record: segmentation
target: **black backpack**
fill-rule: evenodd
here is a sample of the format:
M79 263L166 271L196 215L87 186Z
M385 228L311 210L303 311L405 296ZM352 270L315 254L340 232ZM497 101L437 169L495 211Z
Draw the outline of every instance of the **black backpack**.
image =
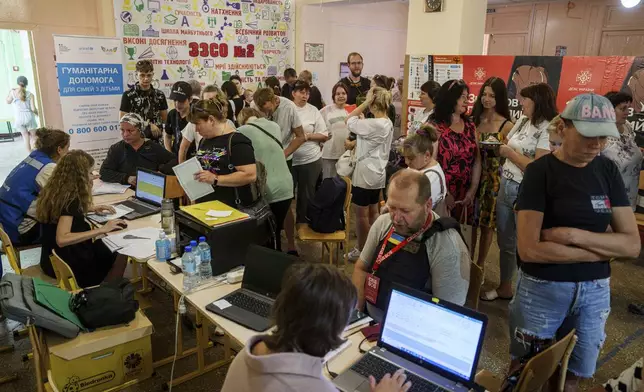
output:
M138 301L134 299L135 289L128 279L123 278L113 280L109 282L103 282L100 286L86 289L74 295L70 299L70 308L78 317L84 326L91 330L101 327L128 323L135 318L135 314L139 307Z
M345 230L344 204L347 188L345 181L338 176L324 179L308 206L307 211L306 219L310 227L315 231L321 233L333 233L339 230Z

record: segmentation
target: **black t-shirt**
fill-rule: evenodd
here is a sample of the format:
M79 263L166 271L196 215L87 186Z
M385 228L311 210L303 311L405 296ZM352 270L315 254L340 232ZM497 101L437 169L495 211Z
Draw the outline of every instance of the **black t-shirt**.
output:
M516 211L528 210L544 212L542 230L557 227L569 227L603 234L610 225L612 214L611 207L626 207L630 205L621 176L615 164L607 158L599 156L583 168L571 166L561 161L552 154L548 154L527 166L516 203ZM581 259L578 263L570 264L535 263L519 263L523 272L540 279L555 281L579 282L606 278L610 277L610 265L608 261L600 262L587 262Z
M310 104L317 108L320 111L323 107L323 101L321 93L319 89L315 86L311 86L310 94L308 102Z
M181 131L188 125L188 121L187 116L182 118L180 114L176 109L173 109L168 113L166 126L165 130L166 134L174 137L173 139L172 150L175 155L178 155L180 145L182 140L182 136ZM188 157L191 152L190 150L194 151L192 145L188 152Z
M351 105L356 104L356 99L358 96L362 96L366 97L367 94L370 89L371 83L369 79L361 77L359 82L353 82L349 77L345 77L339 81L346 85L349 89L347 97L347 104Z
M152 124L154 124L161 128L162 124L161 112L168 109L166 98L163 92L157 89L151 88L148 90L141 90L137 81L135 86L123 93L119 111L127 113L137 113L145 120ZM147 138L151 138L151 131L147 127L144 131Z
M208 170L219 175L225 175L230 174L236 171L234 167L239 166L254 164L255 162L254 150L250 139L240 133L235 132L223 135L209 139L203 138L197 150L196 156L204 170ZM218 200L232 207L236 207L235 187L215 186L215 192L197 200L199 202ZM253 198L250 185L244 185L237 188L241 202L245 206L253 204ZM229 153L229 141L232 136L232 154Z

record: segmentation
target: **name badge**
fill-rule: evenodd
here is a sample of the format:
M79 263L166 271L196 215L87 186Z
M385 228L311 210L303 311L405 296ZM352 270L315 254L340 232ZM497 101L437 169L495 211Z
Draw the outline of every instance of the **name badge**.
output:
M379 284L380 279L372 274L368 274L365 280L364 290L365 298L368 302L375 305L377 301L378 292Z
M420 245L418 242L412 241L406 245L403 249L408 252L415 254L419 251Z

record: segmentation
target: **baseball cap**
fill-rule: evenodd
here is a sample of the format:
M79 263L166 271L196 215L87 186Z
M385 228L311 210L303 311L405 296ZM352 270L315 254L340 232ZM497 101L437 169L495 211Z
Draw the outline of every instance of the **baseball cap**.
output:
M616 117L614 108L611 102L605 97L591 93L577 95L568 103L560 116L564 119L571 120L579 133L585 137L601 137L606 136L619 138L619 134L616 125Z
M169 98L174 101L184 101L191 98L192 94L192 89L189 83L180 81L175 83L172 87L171 92Z

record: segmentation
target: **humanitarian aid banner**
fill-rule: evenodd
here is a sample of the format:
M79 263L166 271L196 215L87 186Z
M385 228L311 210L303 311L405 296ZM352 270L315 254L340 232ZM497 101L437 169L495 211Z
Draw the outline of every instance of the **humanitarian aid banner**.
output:
M471 109L479 94L482 86L489 78L498 77L507 83L510 112L516 120L522 113L520 92L523 88L536 83L548 83L555 93L558 110L562 111L568 101L577 95L590 92L602 95L610 91L624 91L633 95L633 103L628 120L636 132L644 133L644 57L619 56L485 56L463 55L465 56L428 56L427 63L434 66L426 73L440 83L450 79L463 79L469 87L468 107ZM423 110L419 100L409 100L407 118L412 118L416 110ZM412 91L408 91L407 97L418 96Z
M294 65L294 21L295 9L293 0L114 0L114 7L117 35L121 37L124 47L124 65L127 73L125 82L129 88L136 83L135 62L142 60L150 60L155 68L153 86L162 90L168 97L171 86L178 81L198 80L202 85L215 84L219 86L233 75L241 76L245 88L255 89L269 76L276 76L282 80L283 71Z
M97 168L104 159L110 146L120 139L119 124L119 108L123 87L122 52L121 41L117 38L110 38L54 35L58 83L64 127L71 137L71 149L83 149L95 158Z

